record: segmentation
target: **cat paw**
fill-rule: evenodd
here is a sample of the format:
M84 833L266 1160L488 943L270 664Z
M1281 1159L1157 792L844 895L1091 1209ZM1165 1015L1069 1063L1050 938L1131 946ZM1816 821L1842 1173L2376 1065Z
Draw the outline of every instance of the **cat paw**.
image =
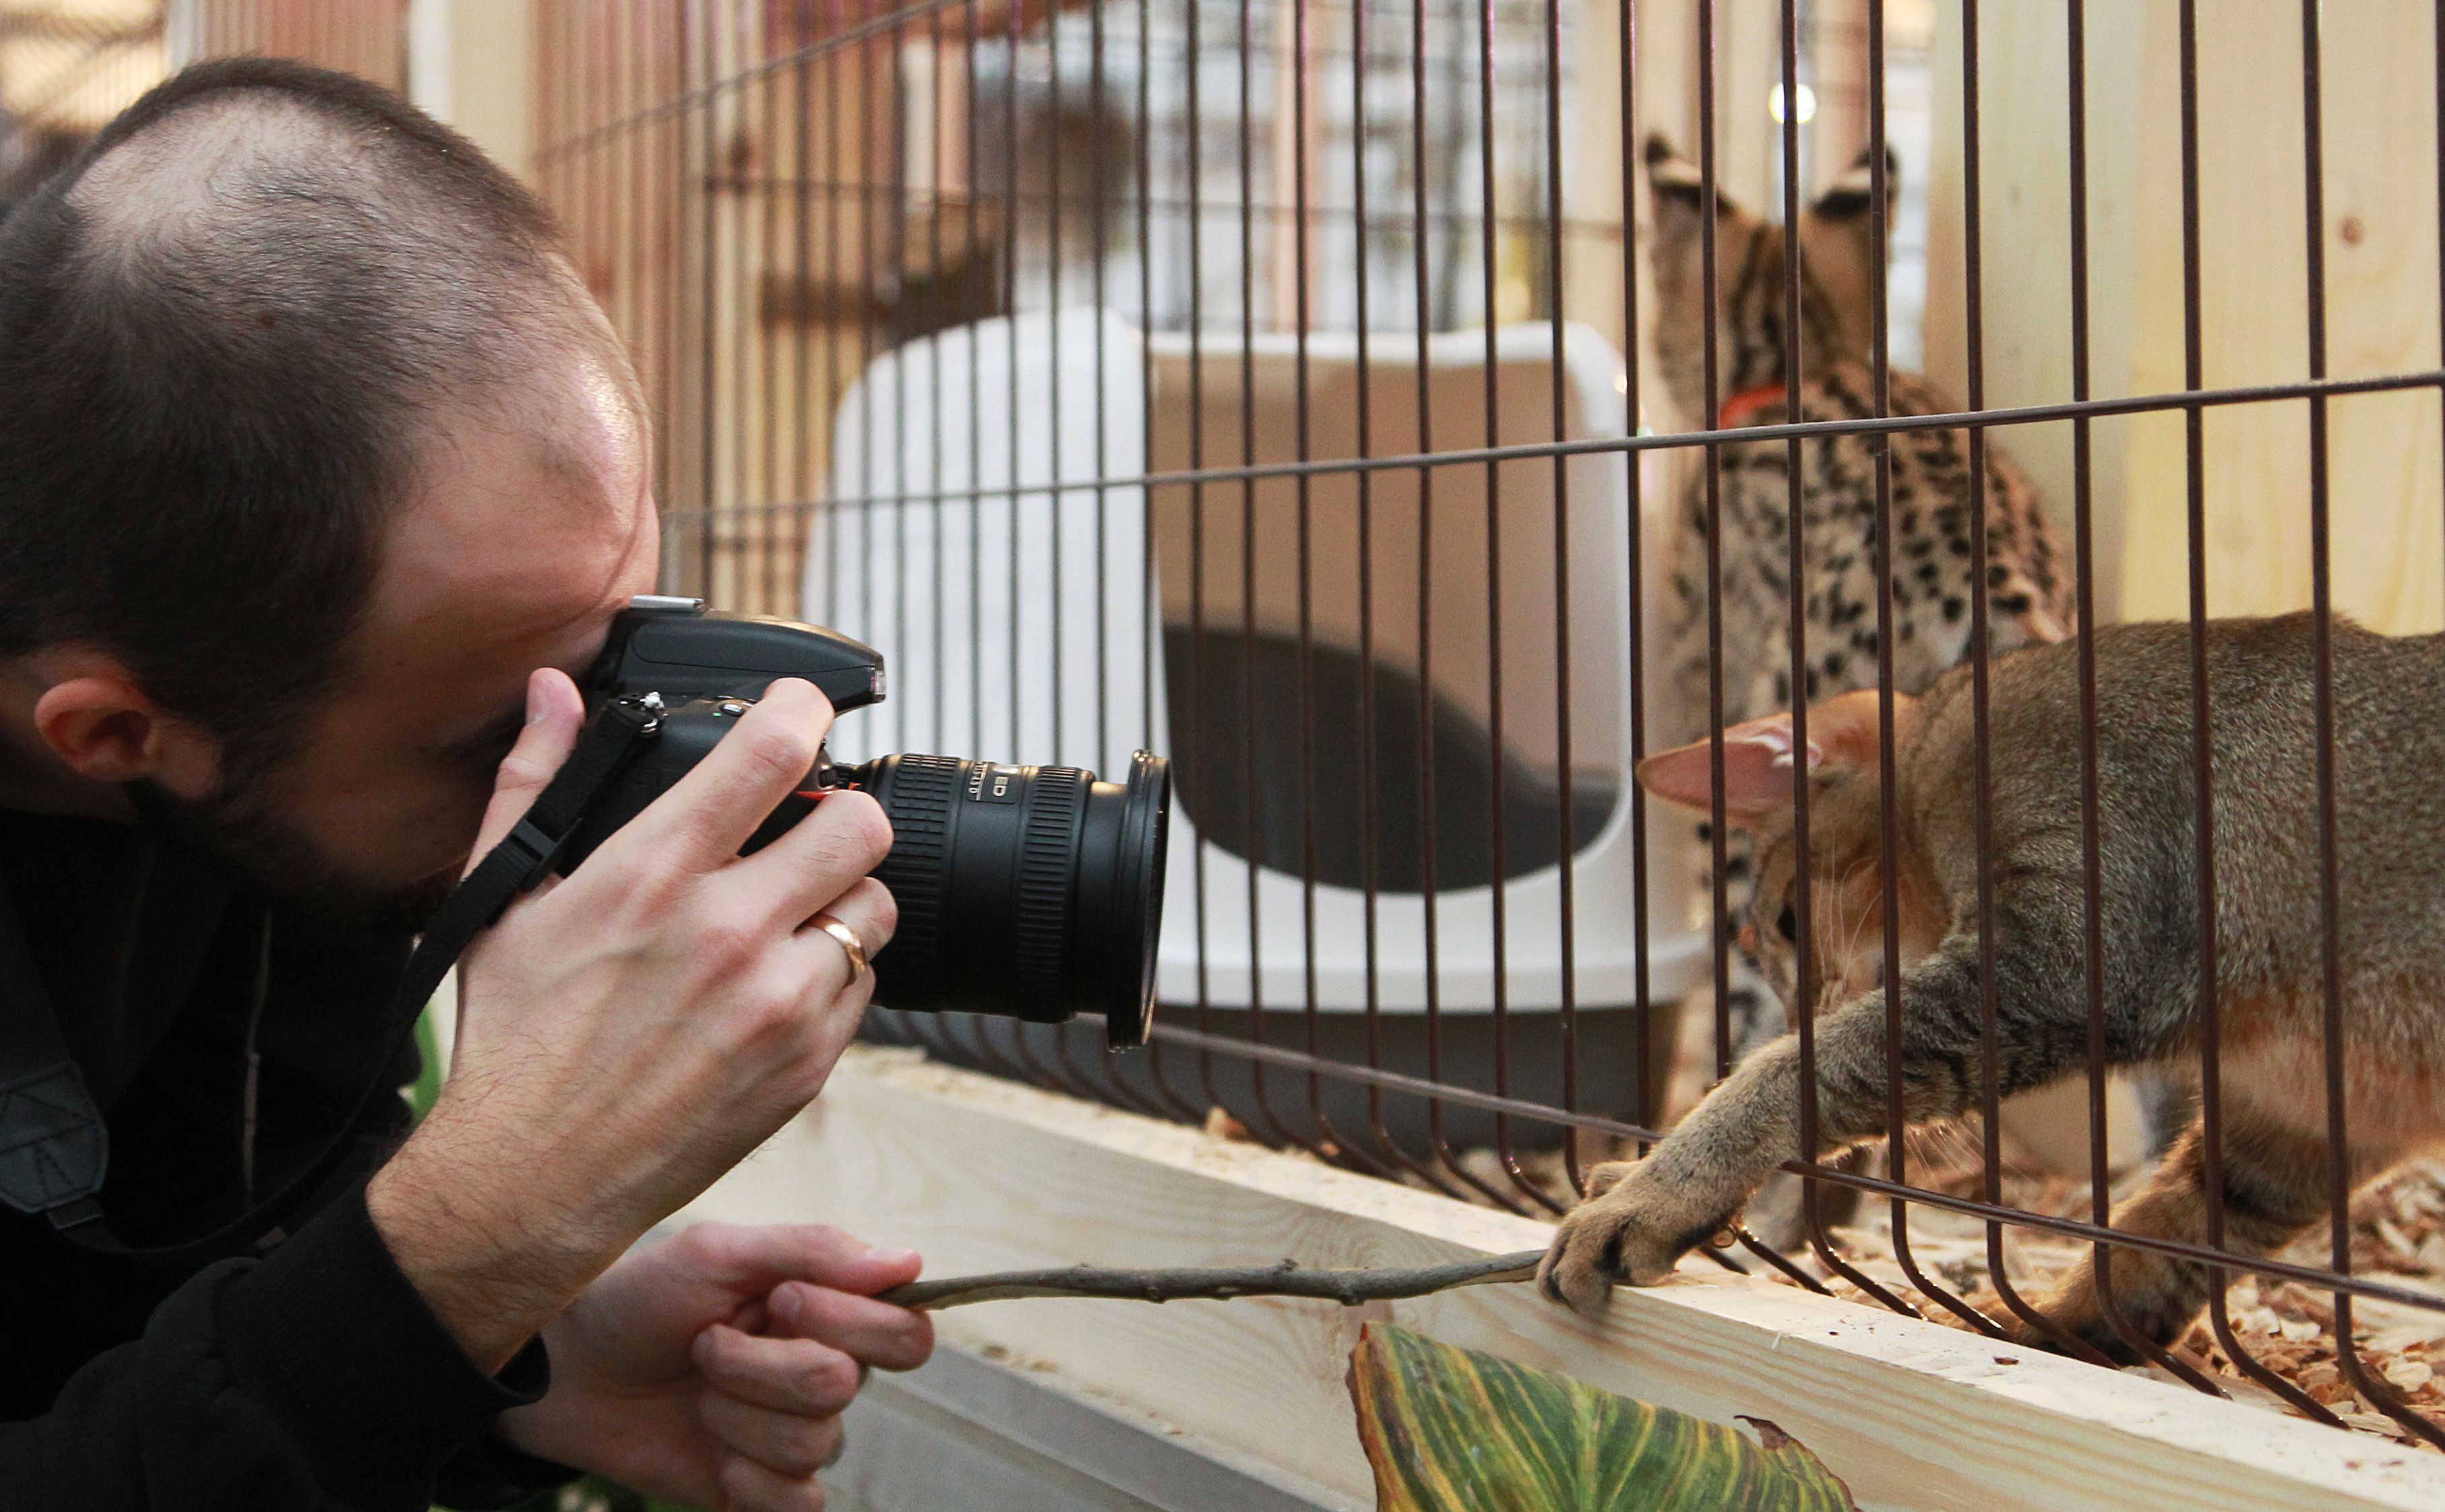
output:
M1642 1185L1614 1176L1599 1187L1605 1167L1591 1173L1590 1188L1599 1194L1566 1217L1539 1269L1538 1283L1544 1296L1585 1316L1601 1312L1616 1283L1652 1284L1669 1277L1680 1256L1696 1241L1682 1226L1672 1223L1656 1203L1642 1200ZM1698 1238L1712 1228L1701 1228Z

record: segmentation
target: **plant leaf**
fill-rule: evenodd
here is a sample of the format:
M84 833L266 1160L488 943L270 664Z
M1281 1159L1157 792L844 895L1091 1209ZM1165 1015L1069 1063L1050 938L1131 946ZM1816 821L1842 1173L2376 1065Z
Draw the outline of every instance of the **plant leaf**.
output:
M1596 1390L1558 1373L1525 1368L1481 1352L1444 1345L1403 1328L1371 1323L1363 1327L1349 1377L1362 1439L1376 1478L1379 1512L1857 1512L1845 1487L1814 1455L1772 1424L1751 1418L1763 1444L1733 1428Z

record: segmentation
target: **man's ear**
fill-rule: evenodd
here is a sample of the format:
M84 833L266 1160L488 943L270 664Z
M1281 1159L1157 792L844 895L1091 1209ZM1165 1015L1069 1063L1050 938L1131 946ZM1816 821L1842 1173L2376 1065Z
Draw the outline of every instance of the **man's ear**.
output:
M33 723L37 736L59 761L81 778L112 784L149 779L182 796L202 797L216 788L219 773L219 742L159 707L116 659L97 650L62 649L37 654L34 670L48 685L34 701Z
M1781 714L1734 725L1724 732L1725 808L1728 821L1736 826L1752 827L1791 811L1792 773L1796 758L1789 714ZM1637 780L1652 795L1682 807L1710 812L1713 789L1710 742L1703 740L1647 757L1636 769ZM1806 766L1813 774L1824 758L1819 743L1812 737L1805 752Z

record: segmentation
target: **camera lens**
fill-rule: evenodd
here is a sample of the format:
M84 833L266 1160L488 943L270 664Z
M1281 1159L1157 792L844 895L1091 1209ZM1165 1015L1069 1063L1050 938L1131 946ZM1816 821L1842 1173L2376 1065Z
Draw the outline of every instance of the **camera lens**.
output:
M1152 1006L1169 792L1168 763L1143 751L1133 756L1124 782L1108 782L1077 768L1003 765L939 756L892 755L837 774L875 796L892 822L896 842L876 876L889 887L900 908L898 931L874 961L877 1004L900 1010L977 1012L1056 1023L1079 1014L1101 1015L1112 1048L1143 1044Z
M818 788L861 787L881 804L895 829L894 848L874 875L893 892L901 915L895 937L874 957L875 1003L897 1010L974 1012L1054 1023L1086 1013L1103 1017L1110 1045L1127 1049L1145 1042L1151 1010L1161 908L1169 790L1168 763L1141 751L1121 782L1107 782L1079 768L1003 765L939 756L894 754L848 769L821 760L802 790L781 803L741 849L750 853L779 838L812 811ZM656 739L628 757L556 857L560 870L572 871L601 842L657 800L715 749L749 705L740 698L689 700L663 715Z

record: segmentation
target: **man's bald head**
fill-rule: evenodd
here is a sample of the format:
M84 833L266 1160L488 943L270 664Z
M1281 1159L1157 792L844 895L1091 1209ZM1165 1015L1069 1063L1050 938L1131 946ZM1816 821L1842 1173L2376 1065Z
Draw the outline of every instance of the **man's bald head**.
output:
M565 372L607 376L634 403L633 380L612 336L560 254L550 211L465 140L371 84L289 63L245 58L195 66L148 94L108 128L86 154L0 224L0 656L62 644L88 644L120 658L161 704L222 737L238 765L277 746L279 730L338 678L380 563L385 524L414 492L421 460L454 414L524 406L530 391Z

